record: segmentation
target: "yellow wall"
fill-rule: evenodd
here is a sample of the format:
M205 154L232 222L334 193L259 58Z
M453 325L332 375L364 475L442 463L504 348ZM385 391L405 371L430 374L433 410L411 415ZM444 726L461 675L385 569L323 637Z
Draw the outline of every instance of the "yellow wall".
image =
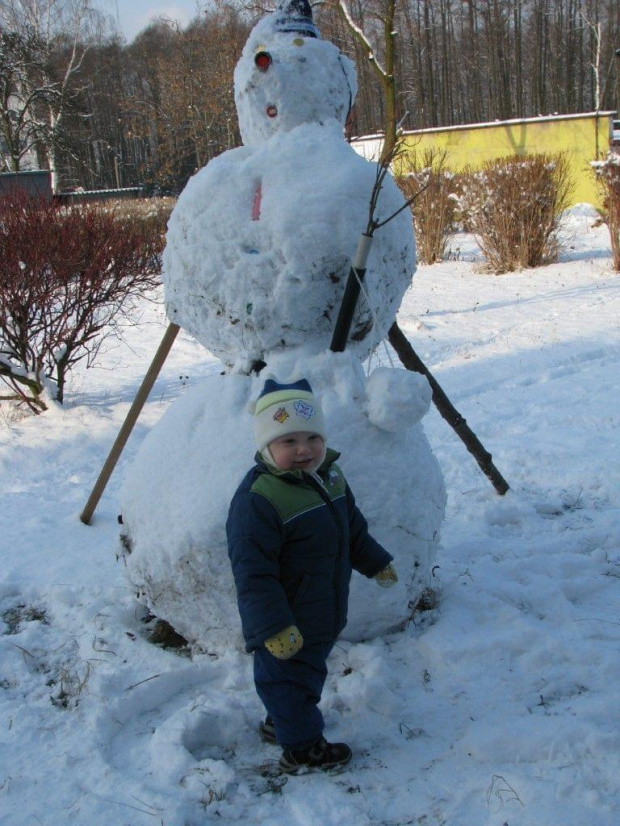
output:
M607 154L611 136L613 112L601 112L576 115L552 116L547 118L516 120L466 126L413 131L404 133L407 144L421 152L428 148L444 149L448 152L446 164L448 169L458 172L468 165L479 168L484 161L515 154L524 155L534 153L567 151L569 158L575 185L572 204L587 203L600 206L596 185L589 165L591 161L602 158ZM362 139L353 143L366 144L355 149L367 156L372 144L377 147L377 139Z

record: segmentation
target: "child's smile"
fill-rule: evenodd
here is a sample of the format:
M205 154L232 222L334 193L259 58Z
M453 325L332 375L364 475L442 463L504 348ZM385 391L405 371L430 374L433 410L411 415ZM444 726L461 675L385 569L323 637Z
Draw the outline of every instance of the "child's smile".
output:
M268 446L275 465L279 470L293 470L298 469L310 472L317 469L323 460L325 452L324 440L319 434L299 431L284 435L272 441Z

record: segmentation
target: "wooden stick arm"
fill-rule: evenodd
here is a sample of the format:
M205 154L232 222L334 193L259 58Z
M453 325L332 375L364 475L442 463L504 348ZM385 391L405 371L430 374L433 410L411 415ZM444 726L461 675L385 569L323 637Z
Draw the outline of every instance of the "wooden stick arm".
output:
M180 329L179 325L170 322L148 370L108 456L80 518L84 524L89 525L93 514L143 407Z

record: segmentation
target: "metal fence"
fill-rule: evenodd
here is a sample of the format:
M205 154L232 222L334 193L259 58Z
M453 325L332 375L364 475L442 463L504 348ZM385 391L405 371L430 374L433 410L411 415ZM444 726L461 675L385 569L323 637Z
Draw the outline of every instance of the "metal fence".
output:
M52 191L51 172L48 170L37 170L12 173L0 173L0 196L5 195L14 190L19 189L24 191L31 195L41 195L47 198L52 198Z

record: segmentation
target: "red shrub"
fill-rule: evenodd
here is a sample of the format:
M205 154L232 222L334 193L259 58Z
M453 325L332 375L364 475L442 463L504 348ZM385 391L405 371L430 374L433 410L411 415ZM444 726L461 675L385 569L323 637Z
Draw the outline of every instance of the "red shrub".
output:
M131 309L132 299L157 284L161 263L161 246L137 233L135 228L94 207L63 207L56 202L28 196L17 191L0 199L0 376L12 389L14 395L36 412L46 409L43 390L62 403L67 374L73 365L85 358L91 363L106 336L118 330L117 322Z

